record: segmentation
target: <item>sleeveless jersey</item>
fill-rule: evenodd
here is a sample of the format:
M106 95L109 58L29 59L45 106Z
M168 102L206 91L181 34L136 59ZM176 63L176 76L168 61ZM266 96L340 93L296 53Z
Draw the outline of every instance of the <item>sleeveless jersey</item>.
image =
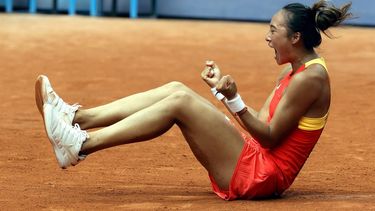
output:
M279 179L278 184L279 191L282 192L288 188L292 183L303 166L304 164L318 140L326 123L328 113L322 117L318 118L302 117L299 122L298 127L294 129L290 135L285 138L280 145L272 149L264 149L268 155L270 155L284 177ZM271 121L277 106L282 97L284 90L288 87L289 83L293 76L305 70L309 66L313 64L321 64L327 72L327 68L324 59L318 58L310 61L301 66L293 75L291 72L284 77L280 82L270 103L268 122Z

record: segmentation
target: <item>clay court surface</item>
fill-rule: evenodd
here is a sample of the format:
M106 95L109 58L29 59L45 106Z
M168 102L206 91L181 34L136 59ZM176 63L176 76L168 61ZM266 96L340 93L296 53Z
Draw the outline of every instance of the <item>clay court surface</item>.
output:
M125 96L159 86L170 81L181 81L209 99L224 111L223 107L212 97L208 88L199 77L206 59L216 60L224 74L231 74L236 80L241 94L247 104L259 109L275 84L275 80L282 67L275 65L273 50L269 48L264 40L269 25L258 23L249 23L197 21L111 18L102 18L54 16L6 15L0 16L0 96L1 102L0 143L0 210L42 210L85 209L152 210L167 209L206 210L375 210L375 145L374 141L375 101L375 30L370 28L345 27L331 30L338 39L330 40L326 39L318 51L327 60L333 89L332 105L328 123L322 136L291 188L280 199L225 202L212 193L207 173L194 158L177 127L158 138L149 142L112 148L90 155L86 160L75 167L63 171L59 168L43 128L42 119L37 110L34 98L34 82L39 73L48 75L56 91L69 103L78 102L86 108L106 103Z

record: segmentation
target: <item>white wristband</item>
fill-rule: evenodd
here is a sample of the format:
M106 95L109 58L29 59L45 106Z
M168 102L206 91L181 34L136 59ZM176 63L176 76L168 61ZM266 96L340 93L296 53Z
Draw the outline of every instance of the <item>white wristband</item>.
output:
M224 95L217 91L218 90L214 87L215 88L211 88L211 91L214 96L220 101L224 99L226 97Z
M231 112L236 113L244 109L246 106L242 100L240 95L238 94L236 94L236 95L233 99L229 100L226 101L226 103Z

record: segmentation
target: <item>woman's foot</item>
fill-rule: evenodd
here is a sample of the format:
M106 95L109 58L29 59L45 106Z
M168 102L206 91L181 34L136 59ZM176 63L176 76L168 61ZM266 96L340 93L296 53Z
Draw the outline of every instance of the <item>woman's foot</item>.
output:
M61 118L61 114L56 108L47 102L43 107L44 124L48 138L53 147L56 158L60 167L62 168L66 168L72 165L76 165L77 163L86 157L79 154L83 143L89 137L86 131L81 130L77 123L74 127L68 124Z
M49 104L53 106L58 112L62 113L62 117L68 124L72 125L74 120L75 112L79 109L80 105L76 104L72 105L70 105L64 102L57 94L53 89L49 80L46 76L42 75L40 75L37 79L35 86L35 94L36 104L41 115L45 118L43 114L43 107L45 104Z

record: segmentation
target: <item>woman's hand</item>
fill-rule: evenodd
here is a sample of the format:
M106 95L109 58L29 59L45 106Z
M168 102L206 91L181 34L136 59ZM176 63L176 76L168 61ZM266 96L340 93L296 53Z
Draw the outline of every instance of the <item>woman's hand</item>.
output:
M216 86L221 78L221 74L220 70L216 64L212 61L206 61L206 65L204 69L201 74L201 77L211 88L216 87Z
M237 88L234 79L229 75L225 75L227 76L223 76L219 81L216 86L217 91L224 95L228 101L232 99L236 96L237 92Z

